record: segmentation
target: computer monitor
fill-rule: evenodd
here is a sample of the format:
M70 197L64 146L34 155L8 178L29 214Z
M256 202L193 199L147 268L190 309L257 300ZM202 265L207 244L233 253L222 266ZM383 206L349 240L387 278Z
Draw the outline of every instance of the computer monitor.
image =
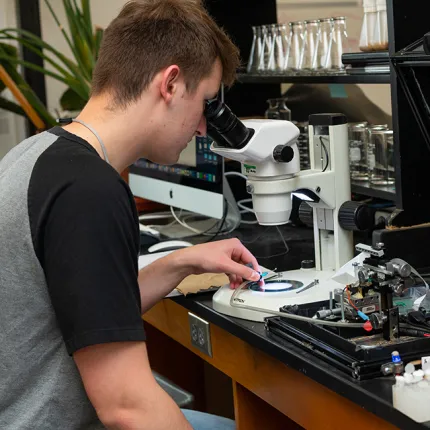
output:
M195 137L183 152L177 164L169 166L160 165L141 158L129 168L129 185L134 196L139 197L213 218L220 219L224 217L223 175L224 171L223 158L210 151L211 140L209 137Z

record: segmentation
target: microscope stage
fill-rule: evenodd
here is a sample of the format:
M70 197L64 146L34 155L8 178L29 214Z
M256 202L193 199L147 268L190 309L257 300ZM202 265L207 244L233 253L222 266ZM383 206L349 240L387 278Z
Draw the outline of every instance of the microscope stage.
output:
M289 305L297 305L326 300L329 300L329 292L337 288L341 288L341 285L330 278L334 275L334 271L298 270L293 271L279 272L280 277L268 282L263 291L258 291L254 284L240 292L235 299L235 303L274 311L278 311L282 306ZM272 316L272 314L238 307L233 307L229 304L234 291L226 284L216 292L213 297L213 308L217 311L227 315L252 321L263 322L265 317ZM319 283L305 290L305 288L315 281L317 278Z

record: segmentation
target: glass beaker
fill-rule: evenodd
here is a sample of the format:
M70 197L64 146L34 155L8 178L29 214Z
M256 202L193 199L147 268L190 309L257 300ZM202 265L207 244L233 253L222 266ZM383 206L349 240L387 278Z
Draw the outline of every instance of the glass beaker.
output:
M279 99L278 100L278 107L279 117L282 121L283 120L291 121L291 111L286 104L286 100L285 98L281 98Z
M389 129L388 128L387 124L380 124L376 125L374 124L367 127L368 155L367 165L369 178L375 166L375 147L372 141L371 140L371 134L373 130L377 131L381 131Z
M329 70L333 73L345 73L345 67L342 62L342 54L350 51L346 29L346 22L345 17L334 17L329 46L330 58L331 66Z
M374 28L373 43L372 47L374 51L381 51L388 50L388 36L387 13L386 0L376 0L376 20Z
M296 73L299 70L301 54L302 53L304 33L304 26L302 21L290 22L290 39L288 55L287 54L285 70L288 72Z
M303 43L302 50L300 58L299 67L300 72L306 74L311 74L316 68L316 56L319 32L319 20L308 20L304 22L304 30Z
M350 173L351 180L362 181L368 181L369 177L369 174L367 166L368 156L368 139L367 122L361 122L357 123L348 123L349 149Z
M272 41L272 46L271 48L268 69L269 72L278 74L282 72L284 66L286 53L288 48L288 37L286 27L283 23L279 25L275 25L274 34Z
M384 130L377 130L373 129L370 133L370 138L369 147L371 147L374 155L374 163L373 167L369 172L370 183L377 186L386 185L392 185L395 183L394 170L394 148L393 131L388 129Z
M359 45L359 49L364 52L372 51L374 42L373 40L374 36L376 20L376 0L363 0L363 9L364 13L360 37Z
M291 47L293 31L293 26L291 21L289 24L288 22L288 42L284 60L284 64L283 69L284 74L288 74L289 59L291 54Z
M333 18L323 18L319 20L319 27L317 48L316 59L316 69L317 73L325 74L327 69L331 69L330 47L329 49L331 35L333 24Z
M291 110L287 107L285 98L273 98L267 100L268 105L269 104L268 108L265 113L265 117L268 119L272 119L283 120L291 121Z
M265 118L270 119L280 119L279 111L278 109L278 105L279 99L277 98L271 98L273 99L268 99L267 102L269 106L265 112Z
M253 39L249 58L247 66L247 73L255 73L258 71L258 67L262 53L262 37L261 26L252 26L253 35Z

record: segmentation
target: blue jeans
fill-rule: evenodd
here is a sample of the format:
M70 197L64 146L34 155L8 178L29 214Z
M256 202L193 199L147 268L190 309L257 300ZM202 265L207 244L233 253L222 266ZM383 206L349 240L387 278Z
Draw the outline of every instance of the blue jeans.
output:
M229 419L193 410L181 409L187 419L193 428L195 430L235 430L235 422Z

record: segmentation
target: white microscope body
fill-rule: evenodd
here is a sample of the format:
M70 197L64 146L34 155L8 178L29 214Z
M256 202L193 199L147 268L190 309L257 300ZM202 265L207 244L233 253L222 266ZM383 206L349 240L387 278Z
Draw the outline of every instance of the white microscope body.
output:
M340 286L331 279L335 272L353 257L353 244L352 233L341 228L338 219L339 209L344 202L350 200L350 181L347 124L346 117L340 114L319 114L309 116L309 132L310 170L300 171L299 154L296 142L299 134L298 128L291 122L280 120L246 120L242 123L254 133L246 145L239 149L219 146L214 142L211 147L212 151L224 157L240 161L247 176L247 190L252 195L253 205L258 222L263 225L280 225L289 222L292 206L292 194L306 201L313 209L313 222L315 249L315 267L284 272L279 276L289 285L288 281L294 281L290 285L303 285L292 289L288 288L283 291L275 286L273 290L266 287L264 291L244 290L237 299L241 304L277 311L284 305L302 304L328 299L330 291ZM223 286L215 294L213 298L214 309L224 314L255 321L263 321L268 314L247 309L229 306L233 291L227 286Z

